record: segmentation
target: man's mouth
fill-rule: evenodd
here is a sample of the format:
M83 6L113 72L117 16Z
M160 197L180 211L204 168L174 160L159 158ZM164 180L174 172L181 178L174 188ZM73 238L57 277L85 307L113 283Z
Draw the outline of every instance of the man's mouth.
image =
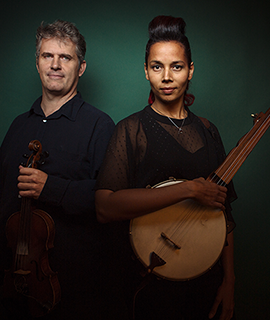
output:
M62 74L50 73L48 74L49 78L54 79L59 79L63 78L63 75Z

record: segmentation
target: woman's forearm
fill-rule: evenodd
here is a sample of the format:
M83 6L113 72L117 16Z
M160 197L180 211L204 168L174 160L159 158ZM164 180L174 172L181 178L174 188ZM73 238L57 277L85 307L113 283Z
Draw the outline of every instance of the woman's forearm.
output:
M226 188L219 186L214 183L209 182L202 178L199 178L194 180L178 183L168 186L150 189L139 188L135 189L125 189L114 192L106 189L101 189L96 192L96 205L97 219L103 223L120 220L127 220L156 211L186 199L194 199L204 205L224 209L224 204L226 196Z

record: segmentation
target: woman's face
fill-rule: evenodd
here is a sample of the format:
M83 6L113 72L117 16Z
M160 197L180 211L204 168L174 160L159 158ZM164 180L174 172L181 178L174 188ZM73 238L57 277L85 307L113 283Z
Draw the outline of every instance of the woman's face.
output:
M184 95L188 82L192 79L194 68L193 62L190 66L188 64L184 48L181 44L175 41L170 41L168 42L158 42L151 46L148 58L148 65L145 64L145 71L146 79L149 80L152 90L155 96L155 103L169 104L174 103L183 103Z

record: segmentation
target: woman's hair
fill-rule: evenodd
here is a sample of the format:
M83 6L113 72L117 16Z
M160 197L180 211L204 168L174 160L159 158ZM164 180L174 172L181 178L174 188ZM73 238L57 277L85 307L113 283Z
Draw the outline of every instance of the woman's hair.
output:
M146 46L145 59L145 63L148 67L148 59L150 51L152 45L158 42L163 42L176 41L180 43L184 49L185 55L187 59L189 67L192 62L190 45L188 39L185 34L185 30L186 24L182 18L178 17L166 16L162 15L154 18L149 24L148 29L149 35L149 39ZM195 98L192 94L187 94L188 86L187 87L184 99L186 107L192 104ZM151 90L149 98L149 103L153 103L154 96Z
M37 62L40 54L40 51L42 39L46 39L57 38L62 41L66 41L68 39L72 41L76 46L76 53L78 57L80 64L84 61L86 50L86 43L84 37L80 33L76 26L72 23L66 21L58 20L53 23L44 26L42 22L40 26L37 30L36 35L36 60Z

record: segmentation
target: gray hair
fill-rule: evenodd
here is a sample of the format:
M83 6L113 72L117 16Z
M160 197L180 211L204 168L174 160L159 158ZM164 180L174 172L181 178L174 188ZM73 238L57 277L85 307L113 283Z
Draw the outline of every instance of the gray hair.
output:
M69 39L76 45L76 53L78 57L80 65L84 61L86 50L86 43L84 37L80 33L76 26L72 23L67 21L58 20L53 23L44 26L42 22L38 28L36 34L36 61L37 63L40 55L40 51L42 39L46 39L57 38L62 41Z

